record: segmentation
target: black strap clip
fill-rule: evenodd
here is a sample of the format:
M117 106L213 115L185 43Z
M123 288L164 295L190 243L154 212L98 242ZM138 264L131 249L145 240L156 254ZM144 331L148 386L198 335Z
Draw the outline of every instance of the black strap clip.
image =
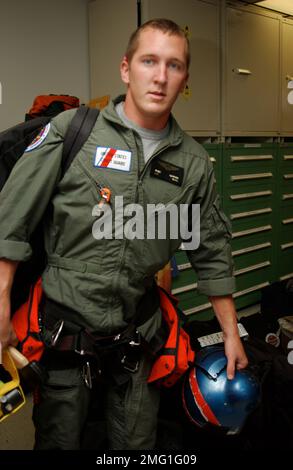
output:
M140 363L139 359L141 354L141 336L140 332L136 330L135 334L125 346L123 355L121 361L123 368L129 372L133 373L137 372Z

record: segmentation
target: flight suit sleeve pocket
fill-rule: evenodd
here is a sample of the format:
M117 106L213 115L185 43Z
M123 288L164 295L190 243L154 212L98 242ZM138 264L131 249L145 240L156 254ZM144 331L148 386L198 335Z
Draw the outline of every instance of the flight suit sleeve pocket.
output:
M214 224L214 227L223 232L227 235L228 239L232 237L232 231L230 222L222 210L220 206L220 204L219 195L217 195L212 207L212 220Z

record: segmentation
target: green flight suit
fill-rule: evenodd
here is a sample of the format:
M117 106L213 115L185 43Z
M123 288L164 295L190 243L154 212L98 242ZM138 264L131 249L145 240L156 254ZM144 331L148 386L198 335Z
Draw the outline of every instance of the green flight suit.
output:
M115 212L117 196L123 196L123 207L138 203L146 214L148 204L174 204L177 208L181 204L201 204L200 248L186 252L198 276L198 291L208 295L220 295L231 294L235 289L228 222L219 205L219 198L216 192L212 164L205 150L191 137L185 134L171 116L169 136L161 142L155 153L145 165L141 140L137 133L124 125L117 115L113 103L102 111L92 133L60 182L60 170L63 137L75 110L62 113L52 120L47 129L48 133L34 148L26 152L17 163L0 195L0 218L1 222L0 233L0 257L21 261L29 259L32 253L28 238L50 204L45 221L45 240L48 257L48 266L42 276L43 289L47 297L73 310L72 322L98 333L108 335L125 327L134 314L140 299L152 282L154 274L165 265L181 244L180 238L154 239L130 239L113 234L113 238L97 240L93 235L96 218L95 208L102 199L99 188L106 187L112 191L110 205L114 219L120 215ZM144 384L145 390L138 393L146 405L146 413L141 402L137 407L137 418L133 417L133 422L141 421L140 427L146 427L146 436L155 428L155 420L144 417L156 414L158 404L157 393L145 383L146 371L151 365L141 364L142 378L132 376L127 389L128 405L132 400L131 390L135 389L134 380ZM182 170L182 180L179 185L156 177L152 174L152 164L158 160ZM99 157L109 150L111 154L121 154L125 160L120 170L117 159L112 166L100 164ZM140 438L136 444L127 437L126 448L152 447L154 438ZM130 429L129 433L142 433L134 425L128 426L121 422L114 434L121 435L121 430ZM158 316L154 316L148 331L149 338L153 335L160 323ZM63 448L74 445L78 447L77 439L69 444L65 443ZM53 407L44 414L51 415ZM120 436L118 446L124 445ZM153 400L153 410L148 404ZM125 416L132 416L128 409ZM149 400L144 394L149 394Z

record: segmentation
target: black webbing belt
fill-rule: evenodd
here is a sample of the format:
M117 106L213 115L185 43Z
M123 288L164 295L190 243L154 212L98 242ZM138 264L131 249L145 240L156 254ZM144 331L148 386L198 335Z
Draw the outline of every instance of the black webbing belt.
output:
M121 352L121 361L125 368L131 372L135 372L138 365L136 358L142 351L149 355L153 356L163 344L166 336L160 331L153 342L151 347L144 339L136 329L143 324L153 316L158 309L160 304L160 299L157 287L155 285L147 291L138 304L135 315L124 329L110 336L104 336L90 333L87 329L72 322L76 317L76 312L69 308L47 298L42 299L42 307L44 318L43 322L46 331L50 333L50 337L46 344L53 350L60 352L73 352L86 357L90 356L99 360L113 351Z

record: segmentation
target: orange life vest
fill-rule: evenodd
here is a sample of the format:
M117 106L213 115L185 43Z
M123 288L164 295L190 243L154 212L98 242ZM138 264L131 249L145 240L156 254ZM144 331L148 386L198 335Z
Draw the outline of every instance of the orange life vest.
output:
M191 347L188 334L181 328L176 307L178 303L177 299L164 291L163 289L159 288L160 300L160 306L163 317L169 329L169 335L163 349L160 351L159 356L155 361L151 370L148 380L149 383L157 381L157 383L166 387L171 387L184 373L194 361L195 354Z
M39 313L39 305L41 300L42 292L41 277L31 288L29 296L26 302L16 311L12 317L12 323L17 337L19 341L18 348L23 355L31 362L34 360L39 362L44 350L44 344L40 336Z
M190 341L188 334L181 328L176 307L178 302L176 298L167 293L162 289L158 287L160 298L160 306L164 320L169 330L169 335L165 344L154 363L148 379L149 383L154 382L167 387L171 387L184 373L194 361L195 353L191 348ZM16 311L12 318L13 326L19 341L18 348L23 355L30 361L39 361L44 351L44 344L40 335L39 312L39 307L42 295L42 290L41 279L40 279L32 286L28 300Z

